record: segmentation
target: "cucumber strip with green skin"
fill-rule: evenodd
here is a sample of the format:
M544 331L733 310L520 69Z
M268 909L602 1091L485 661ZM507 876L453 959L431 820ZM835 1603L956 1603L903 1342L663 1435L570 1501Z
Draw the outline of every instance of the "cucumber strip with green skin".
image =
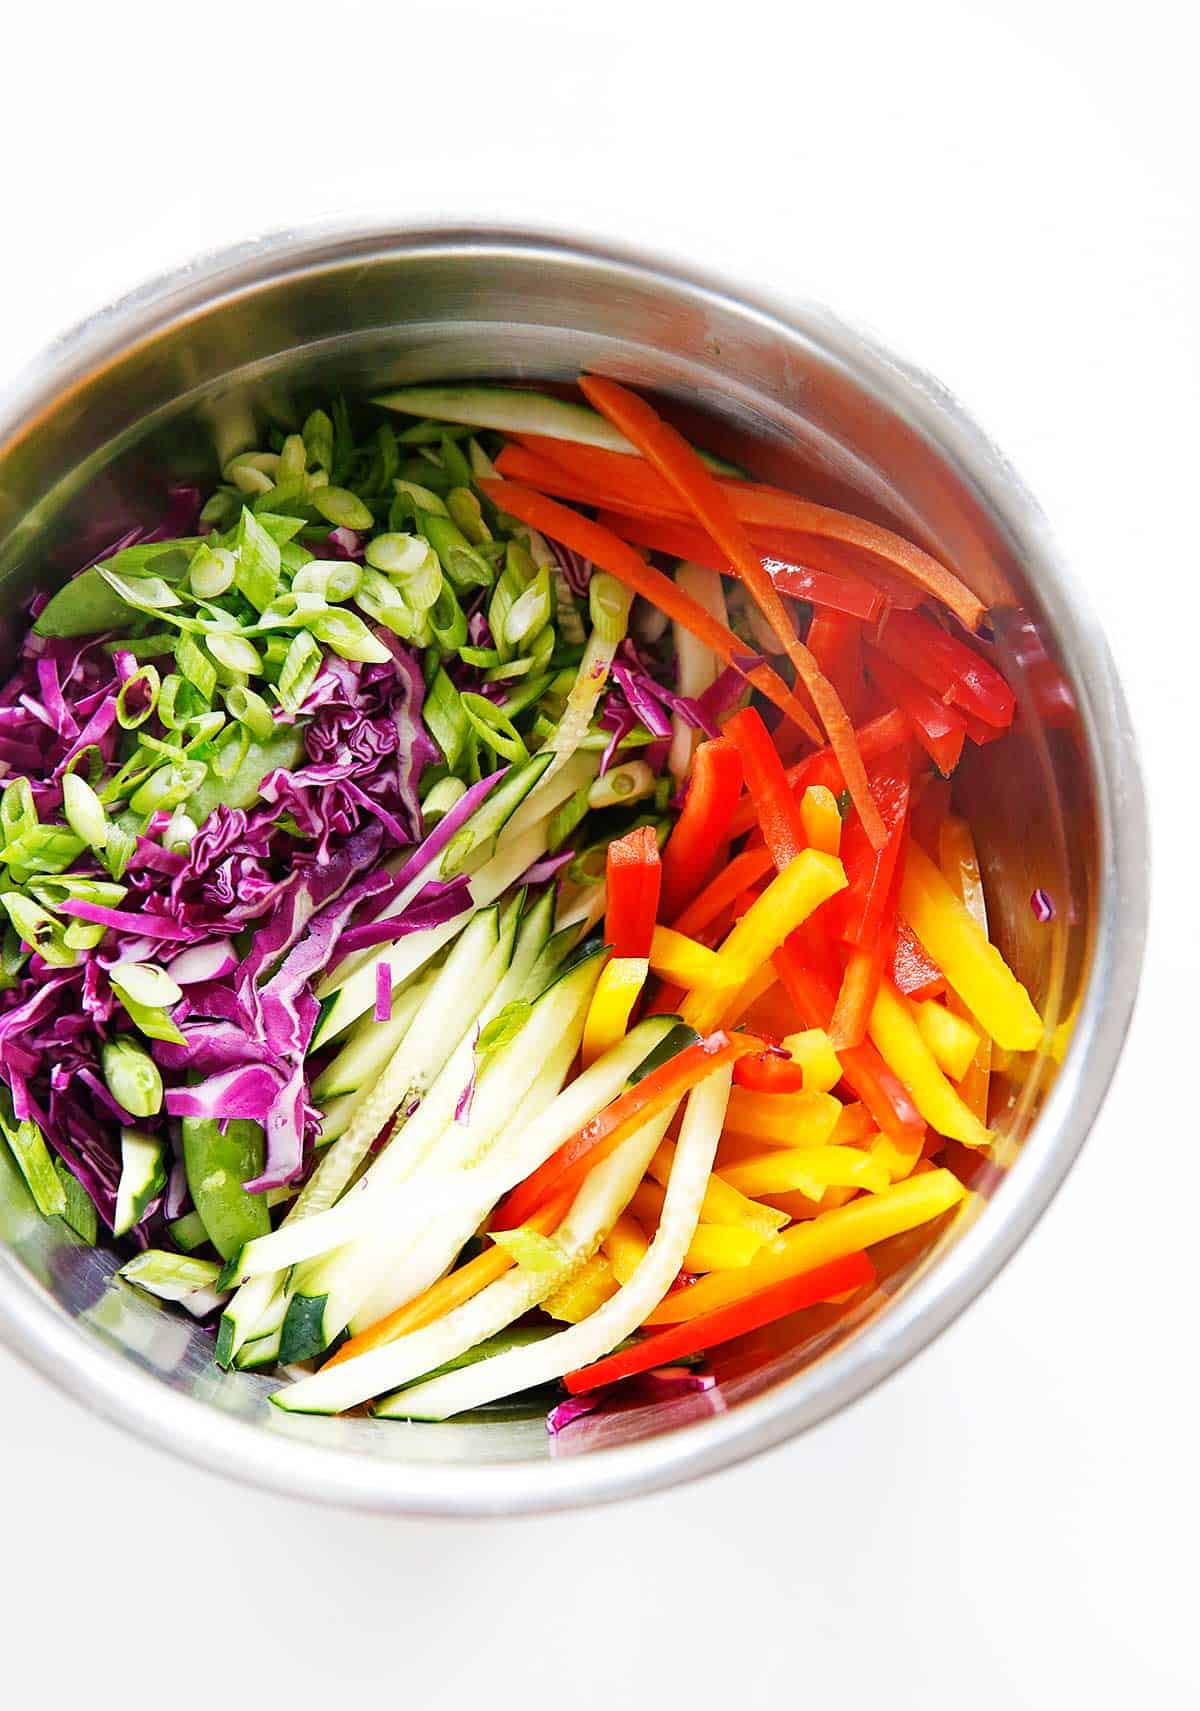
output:
M597 775L600 755L575 754L551 775L549 770L555 757L552 751L547 749L534 756L535 761L543 763L538 783L514 813L504 829L504 838L497 846L498 851L508 838L518 836L531 826L550 817L573 795Z
M181 1302L198 1291L214 1289L221 1267L215 1262L160 1250L149 1249L134 1257L119 1269L118 1275L162 1299Z
M690 1093L678 1140L658 1231L629 1282L587 1318L560 1331L537 1346L508 1352L460 1371L421 1383L405 1397L405 1414L413 1419L440 1420L546 1382L603 1357L640 1325L667 1292L679 1270L696 1226L726 1114L732 1073L727 1064L714 1071Z
M536 1272L519 1265L434 1323L273 1393L270 1401L288 1412L334 1413L418 1380L429 1381L494 1354L531 1344L535 1339L511 1340L501 1347L501 1332L565 1284L589 1261L635 1191L674 1114L668 1110L640 1128L586 1178L553 1238L562 1255L558 1265ZM390 1395L372 1411L384 1417L404 1417L408 1408L403 1395ZM548 1326L536 1340L556 1333Z
M246 1243L270 1231L269 1211L264 1196L247 1194L242 1183L262 1173L264 1156L264 1136L259 1124L245 1119L229 1119L222 1134L219 1120L186 1117L181 1121L185 1170L193 1203L216 1250L225 1260L238 1253Z
M45 1217L64 1214L67 1206L66 1192L41 1130L31 1119L10 1122L0 1120L0 1127L37 1209Z
M232 1360L237 1369L246 1371L261 1370L273 1366L279 1361L281 1346L281 1329L277 1327L271 1332L244 1345Z
M322 1253L343 1240L343 1225L353 1231L354 1215L347 1215L344 1204L334 1206L380 1131L404 1101L417 1097L424 1104L430 1088L476 1017L473 992L481 1005L502 977L511 957L512 937L500 940L500 910L494 906L469 923L426 1001L424 1024L403 1043L375 1085L347 1131L322 1160L292 1212L279 1229L247 1244L231 1268L239 1282L283 1269Z
M362 1021L350 1034L339 1052L311 1084L313 1100L320 1101L339 1094L356 1092L372 1081L405 1038L433 983L433 976L425 976L406 987L395 1000L388 1022L377 1022L372 1015Z
M237 1290L225 1308L219 1325L215 1358L218 1365L228 1367L246 1343L280 1328L287 1310L288 1298L279 1274L271 1273L246 1283Z
M624 434L593 408L536 391L495 386L421 386L400 388L371 398L371 403L403 414L513 434L527 433L566 440L636 456L641 455ZM737 467L701 451L704 462L719 473L741 475Z
M142 1218L152 1203L166 1188L168 1169L166 1144L161 1140L132 1128L121 1130L121 1149L122 1167L117 1193L113 1235L118 1237L128 1233Z
M203 1222L198 1213L192 1212L169 1223L166 1228L172 1239L184 1254L190 1253L208 1243L209 1237Z
M375 996L376 968L383 959L391 964L394 979L404 979L420 970L440 949L465 928L471 917L494 902L545 852L546 824L541 822L506 847L471 879L471 904L462 914L441 925L410 934L395 944L379 947L337 990L335 1001L320 1020L311 1046L314 1050L336 1037L370 1008Z

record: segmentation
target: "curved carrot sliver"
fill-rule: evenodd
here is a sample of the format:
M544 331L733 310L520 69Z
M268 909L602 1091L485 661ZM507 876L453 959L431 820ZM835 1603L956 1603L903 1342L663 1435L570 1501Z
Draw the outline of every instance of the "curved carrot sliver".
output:
M585 556L679 622L783 712L815 743L822 739L810 715L775 672L764 664L747 667L743 642L667 576L645 562L632 547L577 512L520 483L484 478L477 485L502 510Z
M790 616L735 512L730 498L685 439L640 398L613 380L584 375L579 383L590 403L626 434L677 493L728 558L782 644L811 699L841 766L852 798L873 844L883 843L886 833L873 801L852 725L837 693L797 635Z

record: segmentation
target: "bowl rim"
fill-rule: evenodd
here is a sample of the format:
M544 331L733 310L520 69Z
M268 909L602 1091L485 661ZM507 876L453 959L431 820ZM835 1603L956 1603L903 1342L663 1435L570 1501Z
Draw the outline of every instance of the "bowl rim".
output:
M4 1248L0 1248L0 1340L72 1398L157 1447L173 1451L195 1464L277 1493L376 1512L466 1517L551 1511L634 1496L710 1473L781 1444L864 1396L943 1332L1001 1271L1045 1211L1077 1157L1107 1092L1128 1029L1142 965L1148 906L1148 835L1144 789L1129 714L1108 648L1084 591L1058 554L1041 510L1007 462L947 388L864 330L816 303L777 299L660 253L549 227L518 227L482 220L413 224L368 218L320 220L253 237L160 274L87 317L53 341L0 391L0 446L14 426L126 349L222 300L296 272L373 254L538 255L611 267L807 339L893 404L972 488L1026 567L1075 673L1083 732L1094 773L1099 842L1095 936L1090 974L1069 1050L1018 1161L983 1213L949 1251L903 1286L883 1313L797 1375L725 1412L636 1443L569 1457L478 1465L372 1457L290 1438L207 1407L78 1333L73 1322Z

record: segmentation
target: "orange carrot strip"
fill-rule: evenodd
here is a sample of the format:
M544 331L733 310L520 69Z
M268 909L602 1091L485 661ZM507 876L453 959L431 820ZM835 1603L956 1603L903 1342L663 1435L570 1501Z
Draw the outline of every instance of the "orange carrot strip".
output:
M747 668L744 643L663 573L646 563L632 547L577 512L519 483L482 479L477 485L500 509L587 557L685 627L783 712L814 742L820 743L820 734L810 715L775 672L764 664Z
M882 847L887 833L876 808L851 722L837 693L795 631L791 617L733 509L730 498L685 439L640 398L616 382L597 376L582 376L580 384L590 403L625 433L673 488L728 558L785 649L800 682L804 684L842 768L850 794L873 846Z

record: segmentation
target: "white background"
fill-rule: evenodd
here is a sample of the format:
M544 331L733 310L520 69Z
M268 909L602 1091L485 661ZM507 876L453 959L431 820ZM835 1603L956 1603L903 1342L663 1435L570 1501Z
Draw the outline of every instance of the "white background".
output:
M957 1327L882 1391L798 1443L701 1485L603 1512L523 1522L407 1523L329 1512L235 1488L127 1440L0 1355L0 1610L7 1692L100 1705L249 1706L268 1694L294 1711L381 1695L423 1708L634 1705L871 1707L1195 1706L1200 1685L1195 1633L1197 1478L1193 1232L1198 938L1195 894L1198 256L1194 47L1180 37L1191 8L1150 0L1122 13L1029 0L803 5L545 2L117 4L72 14L48 4L13 7L5 26L0 376L9 376L60 328L143 277L200 250L305 217L360 209L400 218L481 214L561 224L659 246L765 287L824 298L939 374L1005 449L1041 499L1107 625L1134 707L1154 806L1155 916L1141 1005L1112 1097L1070 1184L1018 1259Z

